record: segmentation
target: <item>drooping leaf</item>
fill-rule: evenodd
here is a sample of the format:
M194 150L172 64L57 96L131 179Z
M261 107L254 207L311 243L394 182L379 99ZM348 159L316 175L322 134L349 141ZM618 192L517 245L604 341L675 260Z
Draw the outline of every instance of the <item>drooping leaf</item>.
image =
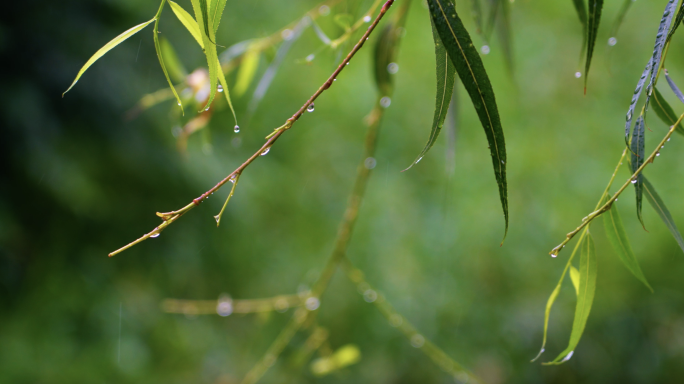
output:
M580 274L579 270L573 266L570 266L570 272L569 272L571 280L577 296L579 296L579 292Z
M673 92L682 103L684 103L684 94L682 94L682 92L670 77L668 72L667 69L664 69L664 73L667 81L669 85Z
M439 35L458 74L472 101L485 132L490 148L494 170L505 220L506 234L508 227L508 209L506 171L506 155L504 135L493 90L489 79L479 54L472 44L471 38L457 14L453 1L449 0L428 0L430 12Z
M209 13L212 27L215 35L218 30L226 4L226 0L212 0L212 6Z
M234 89L236 96L240 96L245 93L254 78L258 67L261 51L258 45L254 44L245 52L237 76L236 84Z
M652 184L644 176L644 191L648 201L666 225L678 244L684 253L684 241L670 213L665 204L655 190Z
M612 37L616 37L618 31L621 26L628 11L631 6L634 2L634 0L624 0L622 5L616 17L611 30L610 35Z
M178 4L172 0L168 0L172 10L181 23L182 23L195 39L198 43L203 50L204 48L204 44L199 26L193 17Z
M651 106L653 110L656 114L666 125L670 127L677 122L678 118L673 109L658 90L656 86L654 89L653 102ZM684 128L681 123L676 127L675 132L684 135Z
M215 44L213 37L214 37L215 31L212 25L212 21L213 19L210 14L209 9L209 5L207 4L207 0L197 0L200 9L201 17L196 15L197 22L198 20L198 25L203 26L205 35L209 37L209 41L213 44ZM194 6L194 0L193 3Z
M585 67L584 87L584 91L586 95L587 84L589 71L597 36L598 29L600 21L603 4L603 0L589 0L588 3L587 36L587 51Z
M435 108L430 136L424 148L419 155L414 161L406 170L410 169L414 165L418 163L432 147L436 141L443 127L454 88L456 69L447 52L433 23L433 38L435 46L436 66L436 93Z
M662 54L667 38L671 23L675 13L676 5L678 0L669 0L664 11L658 30L651 60L652 62L651 75L647 89L647 97L645 107L648 108L651 93L651 89L655 86L656 78L661 64Z
M680 2L680 7L667 38L668 42L670 40L676 31L680 24L682 24L684 19L684 2L682 2L681 4Z
M166 2L162 0L160 7L156 16L155 17L155 21L153 33L153 38L158 59L163 72L171 90L175 97L179 106L182 108L182 103L180 98L169 76L165 63L159 39L159 19L163 10L164 6Z
M582 27L582 41L581 56L583 55L586 49L587 45L587 35L588 37L587 28L587 12L585 2L584 0L572 0L574 7L576 11Z
M167 67L170 76L174 82L179 83L183 82L188 73L184 66L180 60L175 50L171 44L168 40L162 37L160 40L161 51L165 60Z
M574 319L568 347L562 352L553 361L544 364L560 364L568 360L579 342L584 330L590 313L594 298L596 286L597 270L597 261L594 244L591 234L587 233L586 237L582 245L579 270L580 277L578 293Z
M645 126L643 116L639 116L636 122L634 131L631 142L631 161L632 173L635 173L641 166L644 162L646 157L645 150ZM633 184L635 187L637 216L642 225L645 228L642 216L643 179L643 174L639 172L639 175L633 180Z
M652 292L653 290L647 281L641 269L637 259L632 249L617 207L614 202L610 209L603 215L604 227L607 237L613 248L622 262L628 270Z
M72 89L86 70L95 62L101 57L109 51L130 37L144 28L156 19L151 19L151 20L133 27L127 30L116 37L106 44L95 53L86 63L80 70L74 80L70 86L63 94L63 96L71 89Z
M649 60L638 82L630 103L626 116L625 135L625 141L627 141L631 131L631 124L637 103L640 96L643 90L645 82L649 75L651 71L653 62Z
M278 49L275 57L266 70L260 79L256 87L249 104L248 109L250 113L253 113L256 109L258 105L265 95L271 84L282 62L292 46L302 34L302 33L307 27L311 25L311 18L307 15L302 18L295 26L292 30L292 34L288 39L284 40Z
M218 72L220 71L218 57L216 47L213 36L214 35L213 30L209 28L207 19L208 15L206 0L191 0L197 23L198 26L204 26L204 29L200 28L204 50L207 60L209 72L210 88L210 92L206 106L202 108L205 110L211 106L217 91L218 85Z
M501 16L496 24L497 33L502 46L505 60L509 74L513 74L514 67L512 35L511 31L510 0L499 0L501 3Z

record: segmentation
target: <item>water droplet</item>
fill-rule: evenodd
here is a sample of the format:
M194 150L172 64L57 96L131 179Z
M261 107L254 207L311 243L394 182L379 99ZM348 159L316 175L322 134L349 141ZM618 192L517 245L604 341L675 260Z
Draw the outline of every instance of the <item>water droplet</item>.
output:
M290 29L285 29L281 32L281 36L284 40L288 41L292 39L294 35L294 32Z
M330 7L327 5L321 5L319 8L319 14L323 16L327 16L330 12Z
M391 74L395 74L397 73L399 69L399 65L396 63L389 63L387 67L387 71Z
M229 297L225 296L222 296L219 300L216 309L217 314L222 317L226 317L232 314L233 312L233 308L232 301Z
M614 201L618 201L618 198L615 198Z
M367 15L363 18L363 20L366 24L367 23L371 21L371 16Z
M365 301L369 303L370 303L374 302L377 298L378 297L377 292L371 289L370 289L366 291L365 291L363 295Z
M481 53L485 55L489 54L490 52L490 47L487 45L483 45L481 48Z
M179 105L177 106L181 106L181 103L180 102L176 103Z
M664 144L662 147L661 145L661 149L664 148Z
M160 232L156 232L152 234L148 237L152 238L156 238L160 236Z
M348 62L344 65L349 65L350 62Z
M318 298L314 297L308 297L305 302L305 306L309 311L313 311L319 308L320 304L320 302Z
M223 92L223 86L219 84L217 88L218 92Z
M369 157L365 159L364 164L365 167L370 170L375 168L377 163L376 159L372 157Z
M630 182L633 184L637 183L637 180L635 179Z
M658 152L657 151L656 156L660 156L660 152Z
M423 158L424 157L422 157L418 158L415 162L416 164L420 162Z
M208 107L204 110L206 111L209 111L210 107Z
M551 252L551 257L554 258L556 258L558 256L558 252L557 251L552 253Z
M401 315L395 313L390 316L389 321L390 325L394 327L398 327L403 323L403 319Z
M610 37L608 40L608 45L611 46L615 46L617 42L617 39L614 37Z
M574 353L574 351L570 351L562 361L563 362L567 361L571 359Z
M313 54L309 54L306 58L305 60L308 62L312 62L315 58L315 55Z
M389 97L385 96L386 97L382 97L380 101L380 105L384 108L388 108L389 107L391 103L391 99Z
M237 125L234 126L234 131L235 133L239 133L240 131L240 127Z
M286 311L288 309L289 305L288 301L286 299L282 298L280 299L279 299L275 302L274 307L277 312L282 313Z
M423 336L419 334L416 334L411 337L410 342L413 347L418 348L422 347L424 344L425 340Z
M505 164L505 161L502 160L501 163L504 164Z
M237 175L232 175L229 179L229 180L231 183L235 183L236 179L237 179Z
M307 106L307 112L313 112L315 108L315 107L313 102Z
M577 78L580 78L582 76L581 72L577 71L575 74L576 79Z
M669 142L671 138L668 138L667 141Z
M268 154L270 150L270 147L266 148L260 155L260 156L264 156Z

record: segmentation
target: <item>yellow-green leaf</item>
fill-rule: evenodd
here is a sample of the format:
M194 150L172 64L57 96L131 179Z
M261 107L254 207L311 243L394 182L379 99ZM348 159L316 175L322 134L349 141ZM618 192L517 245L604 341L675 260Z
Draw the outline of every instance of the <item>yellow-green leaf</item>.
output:
M216 47L214 40L214 33L213 29L209 28L207 19L208 15L206 0L191 0L197 23L198 26L204 26L204 29L200 28L204 50L207 60L209 72L210 88L210 94L206 106L201 110L206 110L211 106L218 88L218 73L220 69Z
M323 376L356 363L360 361L361 355L359 348L356 345L350 344L340 348L330 356L319 358L313 361L311 365L311 371L316 376Z
M570 277L577 296L579 296L579 289L580 275L579 270L573 266L570 266Z
M163 54L160 44L159 37L159 32L158 28L159 24L159 19L163 10L165 4L164 0L161 1L160 7L156 16L155 17L155 21L153 33L153 37L155 48L161 67L169 86L173 93L177 101L178 105L182 107L182 102L170 78L164 61Z
M196 40L202 49L204 49L204 44L202 39L202 35L199 27L197 23L193 17L178 4L172 0L168 0L169 3L174 13L179 20L186 28Z
M568 360L572 355L583 333L593 302L596 288L597 268L597 261L593 239L588 231L582 246L579 271L580 277L575 314L568 347L562 352L551 362L544 364L560 364Z
M647 281L641 269L629 242L628 237L621 219L615 202L608 211L603 215L604 227L607 238L620 259L630 272L638 279L645 284L648 289L653 292L653 290Z
M130 37L144 28L156 19L152 19L144 23L138 25L127 30L113 39L97 51L86 63L81 69L70 86L63 94L63 96L75 85L82 75L92 64L109 51Z

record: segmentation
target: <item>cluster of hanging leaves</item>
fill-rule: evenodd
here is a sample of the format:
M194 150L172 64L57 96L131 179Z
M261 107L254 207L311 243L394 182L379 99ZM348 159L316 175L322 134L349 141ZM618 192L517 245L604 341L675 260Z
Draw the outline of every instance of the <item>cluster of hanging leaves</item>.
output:
M626 116L625 138L630 154L630 170L634 175L647 159L645 151L646 113L651 105L659 118L670 127L677 123L678 116L656 87L656 83L661 72L665 74L668 85L677 98L684 104L684 97L664 67L664 54L674 33L684 17L684 1L677 12L677 0L668 0L656 36L653 53L639 79ZM593 240L587 225L570 257L558 283L548 299L545 314L542 347L536 359L545 351L550 310L559 293L565 276L569 271L577 296L576 310L568 347L553 360L544 364L561 364L571 358L584 330L593 301L596 286L597 266ZM604 228L608 240L618 257L629 271L651 291L653 291L645 276L631 247L627 233L617 208L614 202L603 216ZM637 217L643 227L642 200L644 195L672 234L680 248L684 251L684 241L665 204L646 177L641 173L631 179L635 188ZM589 15L585 13L584 3L580 0L573 0L584 27L587 50L587 60L585 70L588 71L600 16L602 1L589 0ZM632 130L632 122L642 91L646 87L646 98ZM623 5L619 13L614 32L622 21L629 5ZM572 264L573 258L581 246L580 266L577 270ZM684 136L684 128L679 123L674 130ZM605 195L599 206L613 199L610 195Z

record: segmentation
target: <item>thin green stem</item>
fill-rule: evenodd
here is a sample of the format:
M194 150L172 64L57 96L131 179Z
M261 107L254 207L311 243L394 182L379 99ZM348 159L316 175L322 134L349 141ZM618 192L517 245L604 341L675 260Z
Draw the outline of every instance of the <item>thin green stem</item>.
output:
M608 210L609 210L612 204L627 187L632 184L631 181L637 178L637 177L647 165L653 162L655 158L659 153L661 149L680 123L684 118L684 114L682 114L671 128L652 153L644 162L620 188L613 196L611 199L591 213L584 219L581 225L571 232L567 234L566 239L558 246L551 250L550 254L555 258L565 245L579 232L585 227L589 225L593 220ZM623 151L622 159L624 157L627 151ZM611 183L615 176L614 174L611 179Z

